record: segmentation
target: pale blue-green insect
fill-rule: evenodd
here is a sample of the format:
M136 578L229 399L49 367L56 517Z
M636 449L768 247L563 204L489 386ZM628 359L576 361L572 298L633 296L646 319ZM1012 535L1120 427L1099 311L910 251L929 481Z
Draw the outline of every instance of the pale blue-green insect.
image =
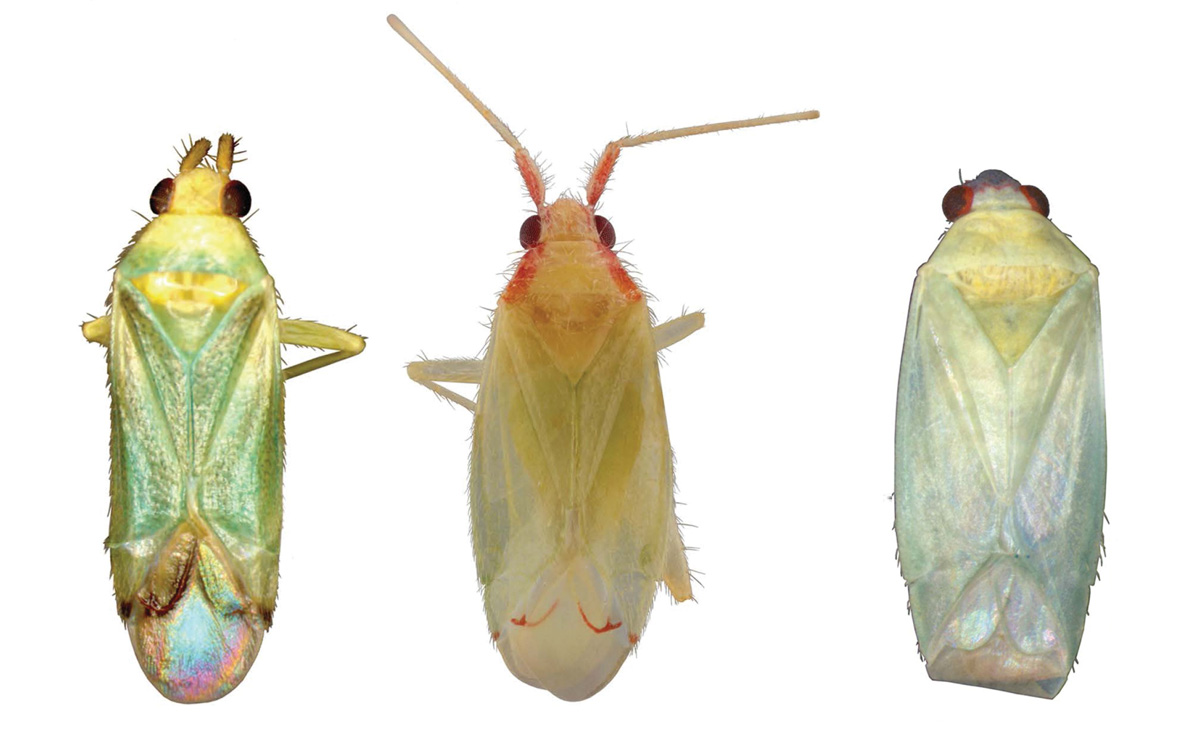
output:
M1076 659L1101 550L1106 463L1105 417L1097 269L1048 218L1048 202L1040 189L1021 185L1002 171L990 170L946 193L942 209L953 224L917 276L911 301L899 382L896 435L896 526L900 558L921 653L931 678L1050 698L1059 693Z
M272 622L278 582L282 503L284 380L360 353L366 344L360 336L325 325L278 318L275 286L241 220L250 209L250 191L229 176L234 162L235 139L221 136L215 161L209 155L210 141L201 139L189 147L176 176L159 181L149 200L156 217L137 233L117 261L107 315L83 324L84 337L107 347L112 406L110 554L118 612L127 627L136 655L147 678L170 700L192 703L219 699L244 679ZM286 369L281 366L280 343L335 350Z

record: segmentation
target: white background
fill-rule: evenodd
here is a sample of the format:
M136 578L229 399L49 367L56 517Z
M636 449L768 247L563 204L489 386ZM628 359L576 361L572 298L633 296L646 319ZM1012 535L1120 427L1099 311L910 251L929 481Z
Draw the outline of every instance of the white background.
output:
M4 262L3 461L3 735L8 744L36 750L306 753L319 747L369 752L575 753L856 752L1088 753L1179 748L1196 708L1197 373L1196 20L1155 1L1121 5L1025 3L648 3L423 3L393 0L344 8L220 3L11 7L2 21ZM418 356L474 356L529 208L507 147L443 80L383 22L394 10L551 166L552 195L581 186L584 165L608 140L633 132L818 107L820 120L644 146L624 153L603 204L662 317L703 307L709 326L670 352L663 377L688 544L704 583L695 603L658 602L636 658L593 700L569 705L513 679L488 641L470 550L465 489L470 417L407 380L403 365ZM1109 440L1107 553L1076 671L1054 702L929 681L917 656L891 528L894 393L910 284L944 228L939 200L956 180L997 167L1046 191L1054 219L1102 270ZM105 551L109 420L102 348L84 343L77 325L102 310L114 258L141 221L152 186L176 167L172 144L231 130L250 158L235 169L262 211L249 223L291 315L357 328L371 340L364 355L288 384L286 506L279 612L254 669L240 688L219 703L188 707L167 703L144 681L114 610Z

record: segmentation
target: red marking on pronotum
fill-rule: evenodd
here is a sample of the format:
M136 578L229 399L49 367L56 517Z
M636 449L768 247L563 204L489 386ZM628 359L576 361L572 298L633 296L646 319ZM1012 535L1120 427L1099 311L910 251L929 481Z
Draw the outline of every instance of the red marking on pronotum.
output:
M536 271L542 256L543 246L539 245L529 249L522 258L516 270L506 286L501 297L504 302L512 304L522 299L536 275Z
M633 633L629 633L628 638L631 645L636 645L640 639L639 635Z
M601 247L603 253L608 255L608 267L611 276L624 297L630 301L637 301L642 297L642 293L635 283L621 264L615 253Z
M556 609L558 601L555 601L548 611L539 619L532 622L528 621L524 613L519 619L510 619L510 621L513 625L525 627L534 627L542 623Z
M500 635L500 631L495 631L491 633L491 640L496 643L499 639Z
M606 620L606 625L601 628L594 626L588 619L581 605L577 603L577 606L585 624L595 633L600 634L614 630L622 626L623 622L618 622L614 625L610 620Z

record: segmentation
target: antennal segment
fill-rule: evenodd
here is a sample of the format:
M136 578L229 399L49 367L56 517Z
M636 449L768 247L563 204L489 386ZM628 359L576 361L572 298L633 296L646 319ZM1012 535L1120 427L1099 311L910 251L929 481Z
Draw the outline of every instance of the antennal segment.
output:
M654 142L714 132L818 118L820 112L813 110L803 112L710 124L663 131L653 131L641 135L624 137L614 142L620 147L632 147Z
M197 167L206 156L211 146L211 142L207 139L201 138L194 143L182 159L180 165L180 174Z
M662 131L654 131L635 136L627 136L609 143L597 163L587 185L587 197L589 205L594 206L599 199L610 176L622 148L632 147L655 142L707 133L818 118L819 111L808 111L757 118L723 122Z
M470 103L500 135L505 142L515 150L522 150L522 146L507 126L480 100L470 91L464 83L430 51L396 15L388 15L387 21L391 27L426 59Z
M516 153L515 158L531 197L537 206L541 207L544 201L545 189L544 181L534 161L509 128L446 66L437 57L396 15L392 14L387 17L388 24L429 62L485 119L501 137Z
M233 156L236 145L236 141L232 135L227 133L222 135L218 140L217 168L218 174L223 178L227 180L231 171L233 163Z

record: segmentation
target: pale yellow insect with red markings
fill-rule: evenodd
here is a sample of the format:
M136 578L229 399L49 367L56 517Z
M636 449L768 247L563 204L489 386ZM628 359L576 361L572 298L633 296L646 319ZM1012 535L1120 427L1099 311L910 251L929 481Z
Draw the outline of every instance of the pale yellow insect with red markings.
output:
M512 674L565 700L584 700L602 689L615 675L642 634L660 581L678 602L692 598L691 579L675 513L673 466L656 353L703 327L703 314L693 313L654 327L645 297L613 251L614 227L594 210L623 148L689 135L819 117L814 111L651 133L610 142L601 155L586 185L586 204L566 195L547 205L541 170L508 128L393 15L388 23L452 83L515 151L515 159L537 212L520 227L524 255L497 303L485 359L422 361L408 365L409 376L442 396L475 412L470 481L472 537L489 630ZM438 382L479 384L478 404L441 386Z

